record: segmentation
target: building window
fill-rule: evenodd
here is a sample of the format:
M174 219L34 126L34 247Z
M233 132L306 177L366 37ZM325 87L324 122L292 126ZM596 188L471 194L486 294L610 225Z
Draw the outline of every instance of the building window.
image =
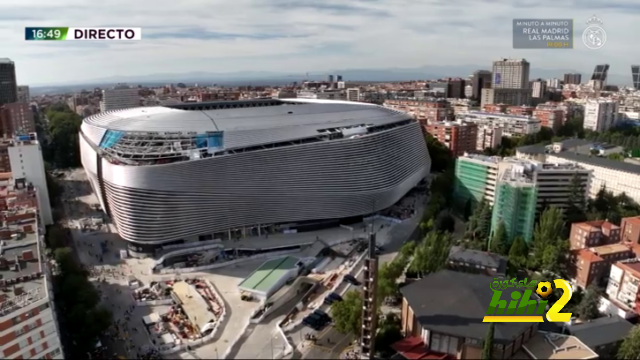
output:
M24 332L24 328L21 328L15 331L16 336L20 336L20 335L24 334L25 330Z

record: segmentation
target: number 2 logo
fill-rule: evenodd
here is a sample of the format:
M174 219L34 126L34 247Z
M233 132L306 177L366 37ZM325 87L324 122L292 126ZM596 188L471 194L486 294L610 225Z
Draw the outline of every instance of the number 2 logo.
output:
M546 317L549 322L569 322L573 313L562 313L560 312L568 303L572 297L573 293L572 287L566 280L560 279L555 279L554 282L555 287L561 289L563 292L561 296L551 307L547 312Z

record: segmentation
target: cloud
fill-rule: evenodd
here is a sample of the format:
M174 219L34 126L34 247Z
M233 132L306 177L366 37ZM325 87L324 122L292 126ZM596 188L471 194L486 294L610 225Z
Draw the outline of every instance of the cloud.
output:
M77 82L114 76L140 76L154 73L268 71L295 74L308 72L321 73L336 69L373 68L404 68L434 65L476 65L480 68L489 68L492 60L503 57L526 58L535 68L570 69L591 72L595 63L610 63L612 73L626 74L631 63L640 62L640 53L631 29L635 29L640 2L628 0L376 0L180 0L154 0L152 7L145 1L109 0L90 2L83 0L20 0L17 5L7 1L0 1L0 57L8 57L16 62L19 82L29 84ZM576 32L574 50L516 50L512 48L512 22L513 18L574 18ZM116 42L24 42L24 28L28 26L58 26L78 27L101 26L143 27L143 40L134 43ZM594 15L603 20L609 38L602 50L590 50L582 46L581 35L587 20Z

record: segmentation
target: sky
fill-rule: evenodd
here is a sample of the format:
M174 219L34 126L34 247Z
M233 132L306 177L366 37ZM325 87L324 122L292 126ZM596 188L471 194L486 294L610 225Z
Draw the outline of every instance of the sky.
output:
M434 65L476 65L489 69L492 61L501 58L526 58L534 68L569 69L587 73L598 63L609 63L613 74L627 74L632 63L640 63L640 51L635 33L640 6L639 0L235 0L1 0L0 5L0 58L8 57L16 63L18 82L22 84L51 84L76 83L117 76L139 76L159 73L268 71L297 75L306 73L321 74L336 69L412 68ZM572 18L575 22L575 50L516 50L512 48L512 22L513 18ZM24 41L24 27L63 27L142 27L142 40L134 42L62 42ZM594 15L603 20L608 42L602 49L590 50L582 45L581 35L588 19Z

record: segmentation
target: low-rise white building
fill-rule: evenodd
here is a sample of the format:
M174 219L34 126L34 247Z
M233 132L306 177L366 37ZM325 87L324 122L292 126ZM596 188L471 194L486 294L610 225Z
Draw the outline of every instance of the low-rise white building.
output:
M521 136L538 133L541 129L541 121L532 117L490 113L473 111L465 114L460 114L456 117L458 121L462 121L475 123L479 125L487 125L502 128L502 136L512 137L513 136Z
M590 99L586 101L585 106L583 128L586 129L601 132L607 130L616 125L618 114L618 108L619 104L616 100L608 99Z

